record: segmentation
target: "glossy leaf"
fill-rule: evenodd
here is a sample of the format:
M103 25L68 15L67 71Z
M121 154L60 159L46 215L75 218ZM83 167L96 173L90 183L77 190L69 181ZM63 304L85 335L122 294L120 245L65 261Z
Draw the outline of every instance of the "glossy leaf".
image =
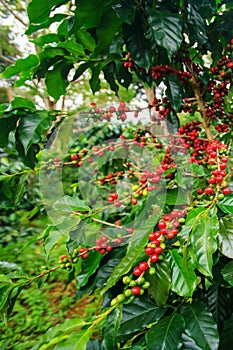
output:
M130 271L130 270L141 254L143 252L144 246L148 240L147 234L152 230L156 223L158 219L158 215L153 213L147 220L140 228L136 229L133 235L131 240L131 244L129 244L128 251L126 255L116 267L107 282L102 292L103 294L110 288L124 275ZM134 238L137 237L137 239Z
M45 81L48 93L51 96L57 101L59 97L65 94L66 94L66 88L68 87L69 83L67 79L67 76L70 70L73 66L73 64L67 61L62 61L55 64L53 70L48 70L46 74Z
M82 265L82 269L80 273L76 276L77 288L79 289L87 283L90 277L91 276L95 273L99 266L101 260L103 256L98 252L96 251L92 251L94 252L90 252L89 255L88 259L84 260Z
M2 77L8 79L13 76L29 69L31 70L39 64L39 61L37 56L33 54L30 54L30 55L23 59L18 59L15 64L14 66L8 66L2 74Z
M195 262L197 269L202 273L207 276L211 276L212 274L213 259L212 255L217 249L217 236L219 228L218 217L211 217L207 215L203 215L198 221L192 234L191 239Z
M116 83L116 75L115 77L116 70L116 66L114 62L110 62L110 63L106 65L103 69L104 77L109 84L112 91L117 92L118 92L119 88L119 87Z
M123 307L122 312L122 317L120 327L118 334L119 340L123 340L127 338L127 336L131 335L136 332L142 330L151 323L155 322L161 319L166 312L166 308L162 308L157 306L148 296L144 296L141 298L136 298L131 302Z
M233 261L232 261L228 263L223 267L222 271L221 269L222 275L225 281L228 282L232 287L233 285Z
M175 111L177 112L179 111L181 106L183 103L183 88L177 77L173 75L168 75L166 78L166 83L167 87L166 94L172 105Z
M185 325L183 317L175 312L173 314L165 317L158 321L157 325L152 326L150 330L146 333L146 339L147 349L150 350L158 349L163 350L177 350L180 342L180 337L184 330Z
M217 204L220 209L225 213L229 214L233 214L233 196L226 196L222 201Z
M65 14L59 14L57 13L50 17L45 22L38 24L30 24L28 28L25 32L26 35L30 35L36 31L43 28L49 28L52 23L59 22L63 19L67 17L67 15Z
M76 211L83 212L87 212L91 209L90 208L85 201L80 199L76 196L71 197L71 196L66 195L61 199L57 200L53 205L54 209L62 211L62 212L71 213L76 210Z
M171 289L176 293L181 296L192 296L193 293L197 285L197 277L194 271L195 270L195 266L191 261L186 258L182 257L178 252L178 250L173 249L169 251L169 253L171 257L170 261L171 263L171 272L172 270L171 279Z
M229 290L229 289L223 287L215 283L215 284L211 286L208 290L206 294L208 299L209 306L213 316L218 326L219 331L221 331L225 319L229 317L232 311L232 303L231 294Z
M104 350L109 350L116 349L118 348L117 343L117 335L120 324L120 322L122 315L121 308L119 307L113 310L108 317L106 321L105 325L103 329L103 337L102 344L104 348Z
M186 328L185 333L183 333L181 337L182 339L182 349L186 349L199 350L203 350L202 347L199 347L196 342L196 339L191 336L189 330L188 331Z
M27 10L28 16L31 23L42 23L47 21L49 17L50 12L60 5L64 4L68 1L66 0L50 0L49 2L45 0L41 0L38 4L38 0L31 0L28 5Z
M208 41L207 30L206 20L201 15L191 4L189 4L188 9L188 26L190 35L190 39L192 36L193 40L193 44L196 40L197 41L199 45L203 45Z
M11 102L11 108L14 109L25 109L33 111L37 110L35 105L32 101L27 98L19 97L15 97Z
M201 302L194 302L191 304L187 304L181 307L180 311L184 318L186 326L185 327L187 331L187 335L190 335L195 342L201 349L206 350L217 350L219 343L219 337L216 324L211 313L208 309L205 303Z
M134 3L132 3L126 0L122 0L124 1L119 1L115 3L114 2L113 8L114 10L117 14L121 21L130 24L132 24L134 20L135 16L136 8L134 5Z
M21 143L24 149L25 154L27 154L30 147L34 144L36 144L41 141L41 138L44 133L50 128L51 124L52 121L48 115L47 111L45 111L41 110L41 111L32 112L28 112L21 118L17 128L17 138Z
M233 219L232 215L228 215L220 218L219 223L218 246L218 247L221 253L229 258L233 259Z
M17 115L11 115L8 117L4 117L0 118L0 147L5 147L8 145L9 133L14 130L16 129L16 125L19 118L19 116Z
M151 46L150 42L145 36L144 30L140 22L136 17L134 22L131 26L126 24L123 26L123 30L127 47L127 49L130 53L136 64L143 67L147 69L150 67L150 48Z
M157 262L154 267L155 267L156 272L154 276L153 274L152 276L148 274L146 278L150 283L149 293L154 299L157 305L161 307L165 305L169 296L169 294L171 283L171 271L170 264L168 260L164 259L164 260Z
M101 84L100 85L100 80L99 76L103 66L103 64L96 64L95 66L91 67L91 77L89 81L90 86L93 93L94 93L100 90Z
M176 52L179 48L183 40L182 33L182 27L183 25L181 16L168 11L158 11L152 8L149 13L148 20L150 27L149 31L156 43L160 46L166 49L169 55L170 56Z
M233 331L232 333L233 325L233 313L230 318L225 321L223 326L223 330L221 334L220 345L219 350L223 350L230 349L232 348L233 340Z
M72 30L74 32L82 27L82 24L84 24L85 29L96 27L100 24L102 17L107 10L111 8L112 2L111 0L89 0L88 2L84 0L76 0L77 11L75 13L74 24ZM96 14L94 15L89 15L91 14Z
M109 53L109 48L111 44L112 43L116 33L119 31L121 23L120 19L118 17L112 9L111 9L103 15L100 25L98 26L96 31L98 43L93 53L93 56L103 55Z

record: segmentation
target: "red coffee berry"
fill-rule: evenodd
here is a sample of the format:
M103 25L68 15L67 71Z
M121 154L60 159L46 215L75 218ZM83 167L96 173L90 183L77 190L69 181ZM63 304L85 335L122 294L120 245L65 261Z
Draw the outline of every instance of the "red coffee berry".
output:
M138 266L141 271L146 271L149 267L148 263L146 262L140 262Z
M159 260L159 256L156 254L154 254L150 256L150 259L152 263L154 263L158 261Z
M132 292L135 296L136 295L140 294L140 287L136 286L132 288Z
M222 193L225 195L229 195L231 193L231 189L227 187L223 188L222 189Z
M211 187L207 187L204 192L207 194L212 194L213 192L213 188Z
M158 222L158 227L161 229L165 229L167 225L166 222L161 220L161 221Z
M139 267L135 267L133 271L133 274L136 276L140 276L142 272L142 269L141 271Z

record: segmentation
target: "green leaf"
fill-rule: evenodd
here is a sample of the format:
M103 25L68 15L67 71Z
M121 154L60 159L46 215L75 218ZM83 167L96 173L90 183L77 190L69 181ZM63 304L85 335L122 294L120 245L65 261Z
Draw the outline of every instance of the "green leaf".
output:
M63 4L67 3L67 0L40 0L40 3L36 0L31 0L28 5L27 10L28 16L31 23L42 23L48 21L50 12Z
M93 93L93 94L98 91L99 91L101 87L99 75L103 66L103 64L97 64L89 69L91 69L91 77L89 81L90 86Z
M182 306L180 311L183 316L185 320L186 328L185 332L192 337L195 341L197 345L203 350L217 350L219 343L219 339L216 322L215 322L211 313L207 308L206 304L198 301L191 304L187 304Z
M192 296L192 295L197 285L197 277L194 271L195 267L195 265L189 260L188 260L180 255L176 249L168 250L171 257L170 261L171 263L172 276L171 283L171 289L176 293L181 296L187 296L185 297Z
M63 19L67 17L67 15L65 14L54 14L53 16L48 18L48 20L38 25L36 25L30 24L28 28L25 32L26 35L30 35L34 32L40 29L45 28L49 28L51 24L55 22L59 22Z
M14 66L8 66L2 74L2 77L5 78L9 79L11 77L24 71L31 70L39 64L39 60L37 56L33 54L30 54L29 56L24 59L18 59L15 64Z
M67 76L70 70L73 66L73 64L68 61L64 61L58 62L54 65L53 70L48 70L46 74L45 75L45 81L48 93L51 96L57 101L60 97L61 96L66 94L66 88L68 87L69 83L67 79Z
M76 58L80 57L84 57L85 55L85 53L83 45L77 42L75 38L69 38L64 42L60 42L58 46L65 49L70 53Z
M112 43L116 33L118 32L120 28L121 22L120 20L112 9L111 9L103 15L100 25L97 27L96 31L98 43L93 53L93 57L98 57L98 55L103 55L109 53L109 48L111 43Z
M221 253L229 258L233 259L233 217L232 215L228 215L220 218L219 223L218 246L218 247Z
M182 32L183 22L181 16L168 11L158 11L152 8L149 13L148 19L148 23L150 27L149 32L157 44L167 50L169 56L173 55L180 47L183 40Z
M189 3L188 10L188 17L187 21L190 37L191 40L192 38L192 44L196 42L200 45L204 45L208 40L207 30L206 19L202 17L200 13L190 4Z
M80 220L80 218L76 216L72 216L68 217L62 217L60 222L56 224L56 226L51 225L47 226L47 227L44 232L45 240L45 250L48 257L51 251L56 245L60 243L60 244L68 242L68 241L70 237L70 233L78 224Z
M120 322L122 315L121 308L119 307L113 310L108 317L104 326L103 331L103 337L102 344L105 350L109 350L116 349L118 348L117 341L117 335L120 324Z
M19 118L19 116L17 115L9 115L11 116L7 117L0 118L0 147L5 147L8 145L9 133L15 129L16 129L16 125Z
M180 341L180 337L184 329L185 325L183 317L175 312L171 315L165 317L158 321L157 325L152 326L150 330L146 334L146 339L147 349L150 350L160 349L161 350L177 350Z
M167 87L166 94L172 105L172 106L177 113L179 111L181 106L183 103L183 88L177 77L174 75L170 75L170 74L166 76L166 85Z
M73 77L72 81L75 81L77 79L89 68L90 64L87 62L80 64L78 68L77 68Z
M20 120L17 128L16 135L17 139L19 140L23 147L25 152L25 154L27 154L30 147L34 144L36 144L41 141L41 138L44 133L50 128L51 124L51 120L49 116L47 111L40 110L42 111L30 112L32 111L25 113L25 114Z
M76 0L76 2L77 10L75 11L74 24L72 30L74 33L83 26L86 29L97 27L100 23L103 15L110 9L112 5L112 1L110 0L89 0L88 2L85 0Z
M54 209L59 210L66 213L70 213L76 210L81 212L85 212L90 210L90 208L85 201L84 201L80 199L76 196L75 197L71 197L67 195L66 195L61 199L57 200L53 205Z
M103 69L104 77L109 84L112 91L116 92L117 93L119 89L119 86L117 85L115 80L116 76L116 66L115 62L109 62Z
M225 213L229 214L233 214L233 196L225 196L223 200L216 205Z
M96 44L95 40L91 34L87 31L82 28L83 29L79 29L75 34L76 40L85 48L91 52L93 52L96 46Z
M139 18L138 20L136 16L134 23L131 25L125 24L123 27L124 34L127 47L127 50L130 52L131 56L136 64L143 67L147 69L151 66L150 57L151 44L149 40L145 37L145 32L143 27L142 27L140 19Z
M198 270L202 273L207 276L212 276L213 254L217 249L217 236L219 228L219 225L217 216L213 217L208 216L208 212L205 216L200 217L192 233L191 238L191 242L193 249L195 263Z
M221 272L222 272L222 275L225 281L227 281L232 287L233 285L233 261L230 262L224 266L224 267Z
M11 109L18 109L22 108L23 109L27 109L33 111L37 110L35 105L32 101L27 98L17 97L15 97L11 102Z
M164 260L157 262L154 267L155 267L156 272L154 276L153 274L152 276L148 274L146 278L150 283L150 287L148 290L149 294L153 297L156 302L157 305L161 307L165 305L169 296L170 287L171 283L171 270L169 261L164 259Z
M161 319L166 312L166 308L162 308L157 306L149 297L143 295L143 298L136 298L128 304L123 306L122 313L122 317L120 325L120 328L118 332L118 337L120 341L126 339L126 336L132 335L134 333L144 329L146 327L151 323L155 322Z
M152 214L142 226L136 229L133 235L130 240L126 256L123 258L119 264L114 270L112 274L108 280L105 287L103 289L102 293L104 293L110 288L124 275L128 273L139 257L144 249L144 247L148 240L147 234L153 229L155 225L158 220L158 214Z
M174 188L176 189L168 190L167 189L166 203L170 205L186 205L190 203L190 199L188 191L185 191L181 188Z
M42 47L46 44L56 42L58 41L58 35L54 33L50 33L48 34L42 35L37 38L33 40L33 43L40 47Z
M230 349L232 348L233 340L233 331L232 333L233 325L233 313L230 318L225 321L223 326L223 330L221 333L220 345L219 350L223 350Z
M132 3L127 0L124 0L114 3L113 8L122 22L124 22L128 24L132 24L134 20L136 11L136 6L135 8L134 3Z
M79 289L87 283L90 277L91 276L95 273L98 268L100 264L100 262L103 256L98 252L97 251L93 251L89 253L89 257L84 262L83 260L82 268L81 272L77 275L76 280L77 284L77 288Z
M232 305L232 297L229 288L225 288L216 283L209 287L207 292L208 293L206 293L210 310L217 324L219 331L221 331L225 319L229 317L231 313Z

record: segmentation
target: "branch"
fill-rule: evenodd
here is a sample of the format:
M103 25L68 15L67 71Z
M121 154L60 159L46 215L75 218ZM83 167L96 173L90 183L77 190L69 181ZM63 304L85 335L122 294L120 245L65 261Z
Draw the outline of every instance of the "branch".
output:
M4 0L0 0L0 2L9 12L10 13L22 24L26 27L27 27L27 25L13 10L7 5L9 4L6 4Z
M1 60L10 64L15 64L15 60L8 58L5 56L0 54L0 60ZM0 1L1 3L1 0Z

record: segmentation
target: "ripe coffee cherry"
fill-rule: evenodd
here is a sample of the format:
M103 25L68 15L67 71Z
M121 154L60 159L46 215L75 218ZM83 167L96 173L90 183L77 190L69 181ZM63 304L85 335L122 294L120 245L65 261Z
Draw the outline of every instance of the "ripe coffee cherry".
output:
M161 246L159 246L155 248L154 251L155 254L159 254L162 253L163 249Z
M131 200L132 205L136 205L137 203L137 199L133 197Z
M146 262L140 262L138 266L141 271L146 271L149 267L148 263Z
M139 288L141 287L136 286L132 288L132 293L133 295L137 295L140 294L141 289Z
M229 195L231 193L231 189L227 187L223 188L222 189L222 193L225 195Z
M207 187L204 192L207 194L212 194L213 192L213 188L211 187Z
M158 227L161 229L165 229L167 225L165 221L159 221L158 223Z
M137 268L134 268L133 273L135 276L140 276L142 272L142 271L139 267L135 267Z
M145 249L145 253L148 255L150 255L154 252L154 248L153 248L149 246L150 247L146 247Z
M154 263L158 261L159 260L159 256L156 254L154 254L150 256L150 259L152 263Z

